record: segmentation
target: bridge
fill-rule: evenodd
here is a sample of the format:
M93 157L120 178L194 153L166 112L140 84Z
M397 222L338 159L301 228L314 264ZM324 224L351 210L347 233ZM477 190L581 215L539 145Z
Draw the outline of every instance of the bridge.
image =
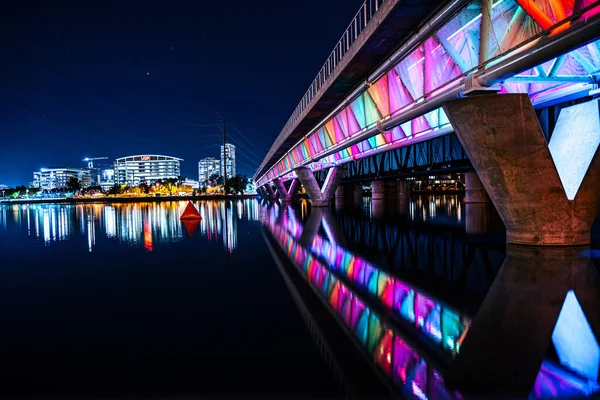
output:
M283 203L290 202L299 182L307 193L313 207L327 207L333 199L359 199L355 184L371 180L373 187L373 204L406 202L408 188L405 179L415 174L466 171L467 202L494 204L506 226L507 242L518 244L551 245L580 245L591 243L590 229L600 210L600 124L598 80L600 72L600 0L517 0L437 1L367 0L361 7L278 136L253 178L260 194Z

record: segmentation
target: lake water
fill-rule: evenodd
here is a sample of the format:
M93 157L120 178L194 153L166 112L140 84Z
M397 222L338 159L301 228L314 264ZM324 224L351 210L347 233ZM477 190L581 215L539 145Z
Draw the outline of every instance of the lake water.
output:
M598 390L600 281L593 249L540 249L505 245L501 226L485 213L478 216L458 195L415 197L406 209L372 213L369 198L362 207L312 211L304 200L289 208L253 200L195 202L203 218L200 223L182 223L179 218L187 202L67 205L59 204L0 206L0 353L2 361L0 392L5 396L140 397L204 395L285 397L462 399L479 394L501 393L516 398L586 397ZM474 217L486 222L484 228L472 229Z

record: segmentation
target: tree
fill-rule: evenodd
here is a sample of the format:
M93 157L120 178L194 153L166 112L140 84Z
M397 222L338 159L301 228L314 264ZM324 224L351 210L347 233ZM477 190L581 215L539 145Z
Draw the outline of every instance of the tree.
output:
M86 195L93 195L97 193L104 193L101 187L99 186L92 186L82 189L82 193ZM31 195L31 191L30 189L30 193Z
M173 192L177 189L177 185L178 179L176 178L167 178L169 179L164 179L162 182L162 186L164 186L168 191L169 195L173 195Z
M180 186L185 182L187 178L183 176L178 176L177 179L177 185Z
M79 190L81 189L81 185L79 181L76 177L70 177L66 183L66 185L69 190L74 192Z
M220 174L216 173L210 175L208 181L208 186L215 187L213 186L223 185L223 178Z
M143 182L138 185L138 186L141 193L145 194L149 194L150 192L150 186L145 182Z
M226 184L228 191L233 191L234 195L239 193L244 194L244 193L249 182L248 178L245 174L243 175L238 174L226 180Z
M115 184L109 189L108 193L112 195L117 195L122 194L123 190L122 186L117 184Z

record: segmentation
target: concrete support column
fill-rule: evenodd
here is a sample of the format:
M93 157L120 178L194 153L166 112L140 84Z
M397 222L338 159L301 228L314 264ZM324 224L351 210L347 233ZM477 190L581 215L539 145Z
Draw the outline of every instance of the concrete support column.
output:
M409 187L408 183L405 181L380 181L372 181L372 213L374 217L378 218L393 214L404 215L408 213L408 204L410 196Z
M376 180L372 182L372 199L371 197L372 216L375 218L381 218L385 216L386 202L386 182L382 180Z
M465 172L465 184L466 190L465 199L465 203L489 203L490 199L480 179L475 171Z
M386 182L382 180L374 180L376 181L372 181L372 200L384 200L386 195Z
M271 200L272 198L270 193L267 187L270 184L265 184L267 185L264 185L259 188L262 196L265 200Z
M263 199L265 199L267 198L265 192L264 193L264 188L262 186L258 186L260 187L257 187L257 192L259 196Z
M336 208L343 208L345 204L346 192L346 186L344 185L339 185L336 190L335 193L335 204Z
M292 180L291 185L289 190L286 189L284 184L279 177L273 180L273 184L276 188L278 197L280 202L290 204L293 200L293 195L294 195L297 183L297 179Z
M592 137L598 124L598 100L591 101L592 112L585 112L582 107L589 103L575 105L562 110L549 146L542 131L529 97L523 94L481 95L454 100L444 104L444 110L486 190L506 226L506 236L509 243L545 246L552 245L583 245L591 243L591 227L600 210L600 150ZM582 164L583 152L587 149L593 151L589 158L589 164ZM571 187L577 174L583 177L574 194ZM591 119L591 126L583 126L580 120ZM560 160L569 162L563 162L560 176L556 166ZM569 131L569 127L575 125L581 129ZM553 141L558 147L550 151ZM560 135L556 134L561 125Z
M399 200L400 198L400 191L401 181L385 181L385 203L386 215L391 216L395 215L399 212L400 204Z
M321 188L316 180L312 171L306 167L300 167L295 170L297 177L307 193L309 197L312 207L328 207L342 178L345 170L343 166L334 166L329 169L323 187Z
M357 207L358 207L362 206L363 202L363 188L362 184L357 184L352 186L352 193L353 205Z
M409 211L410 193L410 186L409 182L405 181L397 181L398 189L397 210L399 215L404 216L408 215Z
M271 200L276 201L277 199L277 195L273 189L273 188L270 182L264 186L268 195Z
M480 179L475 171L470 171L465 173L465 185L466 189L465 198L465 229L467 234L483 234L489 231L491 207L492 207L490 199Z
M470 203L465 202L465 229L466 233L476 235L484 234L489 232L491 214L493 205L489 203L482 202Z

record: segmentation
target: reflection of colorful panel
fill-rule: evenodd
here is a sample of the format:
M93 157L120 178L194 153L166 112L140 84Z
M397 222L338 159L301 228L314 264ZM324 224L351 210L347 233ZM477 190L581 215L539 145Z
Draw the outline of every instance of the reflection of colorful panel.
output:
M456 393L451 394L446 388L444 382L443 377L436 371L434 369L430 375L430 378L428 384L428 392L433 393L438 393L440 396L436 398L448 398L455 397L460 398L460 396Z
M430 312L435 308L435 302L424 295L418 292L415 296L415 310L416 322L417 326L421 328L424 326L426 318L428 317Z
M441 311L439 305L436 305L429 314L425 321L424 327L424 331L429 334L430 337L439 343L442 341L441 324Z
M383 304L388 308L392 309L394 301L394 279L389 276L389 274L380 271L378 282L378 296Z
M361 320L365 319L364 327L365 331L364 334L366 339L368 324L368 320L366 320L367 312L367 307L356 295L352 300L352 319L350 322L350 326L358 335L358 331L363 328L359 328L359 324Z
M329 297L329 301L332 307L337 310L338 309L339 299L340 283L341 282L337 281L333 283L333 287L332 289ZM331 281L330 284L331 286Z
M368 352L372 355L378 344L384 330L379 318L374 314L369 315L368 332L369 330L368 339Z
M406 384L410 372L418 362L420 357L402 340L397 336L394 341L394 346L393 369L394 370L393 377L395 383Z
M365 282L367 286L367 291L374 296L377 296L378 282L378 270L370 264L365 264Z
M326 272L325 272L323 277L323 281L320 287L322 295L326 298L329 294L329 288L331 279L331 275L328 271Z
M391 375L392 369L392 350L393 340L394 336L391 330L387 330L381 339L377 346L374 356L375 362L387 375Z
M355 296L353 299L352 308L352 319L350 324L356 336L363 345L366 345L367 341L368 331L368 319L370 312L369 310L359 298Z
M362 287L363 287L364 283L365 275L365 261L359 258L357 258L354 262L354 266L352 279L354 283Z
M443 346L447 349L453 351L457 351L458 340L464 329L464 327L460 320L460 317L454 312L445 308L442 311L442 330Z
M349 289L344 285L340 285L338 308L340 314L344 321L348 324L350 324L351 318L351 310L352 298L353 296Z
M415 294L413 290L410 290L402 300L396 304L400 306L397 309L400 315L407 320L411 322L415 322L415 317L414 304Z
M421 358L407 378L411 381L411 389L413 393L418 397L422 399L428 391L428 367L426 362Z

